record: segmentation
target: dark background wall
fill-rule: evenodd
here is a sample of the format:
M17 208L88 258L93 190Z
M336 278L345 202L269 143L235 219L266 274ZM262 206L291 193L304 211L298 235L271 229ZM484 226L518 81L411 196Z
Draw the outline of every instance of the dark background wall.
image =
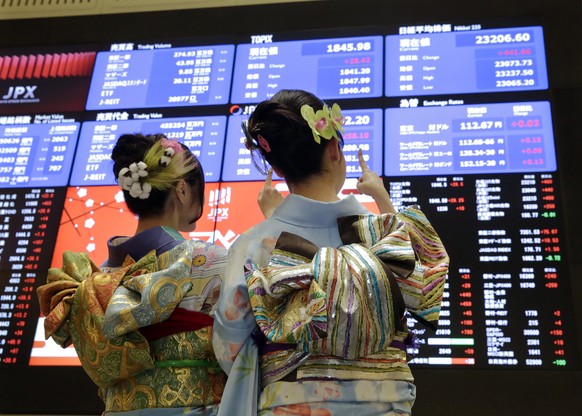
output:
M401 1L330 0L318 2L128 14L26 20L0 21L0 47L33 45L113 42L210 35L244 35L326 28L347 28L374 25L407 25L429 23L480 22L487 20L510 23L523 17L539 18L544 29L558 161L563 189L571 280L578 344L582 345L582 218L580 211L582 188L582 133L582 2L578 0L492 0L487 2L447 0L443 1L413 0ZM416 369L418 395L414 416L438 415L582 415L582 371L557 372L547 371L468 370ZM0 378L0 412L45 414L49 413L98 414L103 409L95 388L79 368L64 368L57 378L51 368L22 369L16 368L2 368Z

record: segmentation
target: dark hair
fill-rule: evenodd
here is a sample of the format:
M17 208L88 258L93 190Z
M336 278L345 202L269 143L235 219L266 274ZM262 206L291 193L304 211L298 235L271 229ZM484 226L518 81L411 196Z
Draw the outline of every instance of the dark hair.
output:
M255 164L260 171L264 171L264 161L281 171L286 181L298 183L321 171L323 155L329 140L322 140L318 144L314 139L313 132L301 114L301 107L306 104L312 107L315 112L324 108L325 103L313 94L302 90L281 90L268 100L259 103L243 128L246 138L245 142L246 146L251 152Z
M166 202L172 190L180 179L184 180L198 191L198 197L200 205L200 211L196 221L201 217L204 204L204 195L205 185L203 168L196 157L185 145L180 144L183 150L180 154L180 158L173 156L172 172L183 172L167 176L169 168L162 166L148 166L148 177L149 182L155 182L157 175L158 183L161 176L165 177L163 186L153 185L148 199L142 199L131 196L129 191L123 190L126 203L131 212L143 218L157 216L164 212ZM120 136L111 154L111 158L114 162L112 171L117 179L121 170L130 166L131 164L146 160L146 153L156 144L167 137L162 134L145 135L140 133L124 134ZM179 164L176 169L174 164Z

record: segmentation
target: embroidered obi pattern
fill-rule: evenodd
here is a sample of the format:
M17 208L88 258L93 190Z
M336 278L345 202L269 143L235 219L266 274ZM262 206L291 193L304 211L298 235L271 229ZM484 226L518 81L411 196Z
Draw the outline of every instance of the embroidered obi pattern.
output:
M157 257L154 249L136 262L128 257L122 267L104 272L90 261L86 253L65 252L62 268L50 269L47 283L38 289L41 310L45 317L45 337L51 337L63 347L73 343L85 371L98 386L107 411L120 412L139 409L214 406L220 402L226 379L215 358L212 348L212 310L218 298L226 260L225 253L219 253L217 247L196 241L185 241ZM140 330L164 323L179 308L205 315L199 330L173 333L148 341Z
M266 266L248 265L246 275L250 303L257 324L265 338L267 347L263 349L261 364L263 383L279 380L297 369L296 377L315 378L320 377L376 379L389 378L410 379L405 353L405 344L409 336L405 321L405 311L409 310L431 328L436 327L449 259L435 231L419 210L411 209L403 215L358 215L337 219L343 244L338 248L325 247L319 248L301 237L285 232L281 234Z
M84 369L95 384L102 388L110 387L120 380L131 377L140 372L154 368L154 363L149 353L147 340L138 332L129 333L123 337L108 339L101 330L107 305L113 293L124 278L157 270L157 263L155 255L149 255L112 273L102 273L99 269L88 257L86 253L76 253L68 251L63 254L63 268L50 268L46 284L39 287L37 291L42 313L45 317L45 338L51 337L64 348L73 343Z

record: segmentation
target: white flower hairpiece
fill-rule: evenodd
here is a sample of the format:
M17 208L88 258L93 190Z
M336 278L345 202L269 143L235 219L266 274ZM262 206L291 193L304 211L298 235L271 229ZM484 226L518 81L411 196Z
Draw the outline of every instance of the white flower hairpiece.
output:
M118 183L121 188L129 192L130 196L134 198L145 199L149 198L152 190L152 185L147 182L148 172L148 165L143 161L135 162L121 169L118 175ZM154 167L151 173L155 176L159 169L168 167L174 155L181 153L185 150L178 141L164 138L159 142L163 149L163 153L158 162L159 167Z
M145 199L149 198L152 188L150 184L146 183L141 184L140 182L134 182L131 186L130 190L129 192L132 197L141 199Z
M118 182L121 188L129 192L132 197L142 199L147 199L150 195L152 188L150 184L146 183L141 183L142 179L148 176L147 165L145 162L141 161L136 163L133 163L127 167L121 169L118 176Z
M170 147L169 147L164 150L164 155L162 156L161 157L159 162L160 166L164 167L168 166L170 162L172 157L175 153L174 149Z

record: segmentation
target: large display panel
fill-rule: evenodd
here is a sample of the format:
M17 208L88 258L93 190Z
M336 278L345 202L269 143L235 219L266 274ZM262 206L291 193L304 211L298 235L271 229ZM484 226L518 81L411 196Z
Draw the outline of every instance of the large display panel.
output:
M559 181L555 173L524 173L501 175L482 174L472 175L413 177L389 182L392 197L397 206L418 203L441 234L452 259L439 327L434 334L411 321L412 325L420 336L420 347L414 353L413 363L420 365L473 366L480 368L541 368L548 369L575 368L579 363L575 357L574 322L563 317L572 316L569 301L568 271L564 264L567 255L564 251L565 234L562 221L557 219L561 210L558 196L560 187Z
M262 43L254 43L238 45L233 79L232 102L241 103L255 103L271 97L279 90L298 88L310 91L324 99L334 99L368 97L376 97L382 95L381 78L383 63L382 38L378 36L370 37L322 39L281 42L273 42L271 37L257 37L251 40Z
M461 28L446 24L415 27L402 27L400 35L386 36L387 64L386 69L386 96L432 95L461 93L515 91L548 88L543 31L540 26L484 30L480 25L472 25Z
M240 233L263 219L255 203L263 179L244 146L241 125L253 107L241 111L240 105L270 97L269 89L305 86L325 98L337 100L344 106L345 124L344 149L348 179L354 180L361 174L356 151L362 148L370 168L384 175L397 207L415 203L428 213L445 240L454 260L458 251L450 223L462 225L465 236L452 267L440 330L430 336L410 319L422 345L413 351L415 365L475 366L479 368L510 367L575 368L579 366L569 313L567 283L562 246L564 236L555 175L557 168L550 101L519 101L520 95L471 96L469 105L464 98L408 98L401 88L390 90L390 70L407 71L392 60L415 61L417 57L436 56L448 81L453 75L446 68L472 63L456 49L461 48L477 61L472 70L463 69L475 82L456 81L457 91L435 77L436 92L482 93L487 68L516 60L511 51L498 49L514 43L536 52L536 79L546 80L542 27L526 27L482 30L480 26L462 27L433 25L411 35L409 27L399 28L400 35L386 35L386 52L381 36L314 39L278 42L275 36L250 38L253 43L234 46L173 47L171 43L147 46L131 43L110 45L110 52L98 52L86 108L101 110L83 123L66 123L56 117L51 124L13 124L2 128L0 171L6 173L0 180L10 185L24 187L37 185L69 186L51 263L56 268L65 249L88 251L98 265L104 261L102 252L112 218L131 215L123 208L123 198L112 177L110 154L117 137L124 132L163 133L188 145L201 160L209 187L209 215L216 220L198 225L198 235L228 248ZM191 70L208 72L200 78L223 86L206 104L233 104L228 108L199 111L188 117L172 117L173 110L137 112L131 108L197 105L202 101L173 102L166 97L177 93L166 85L171 78L183 88L199 84L200 79L175 77ZM387 96L401 94L398 108L376 97L382 93L382 67L386 71ZM365 80L369 93L342 94L344 84L360 84ZM132 234L133 218L114 234ZM124 77L144 79L126 91ZM280 81L260 88L261 81L276 78ZM391 49L396 45L410 55L395 54ZM259 96L245 95L250 84ZM527 87L544 89L547 83L541 82ZM111 95L120 95L111 106L107 101ZM121 111L102 112L104 105ZM19 292L18 286L9 285L4 289ZM233 79L230 97L226 87ZM402 76L414 81L415 74Z
M179 141L187 145L200 161L204 169L205 180L209 182L218 182L220 175L224 143L223 139L226 126L226 118L222 116L211 117L167 118L143 119L139 118L131 120L85 122L81 131L79 143L70 181L72 186L91 185L112 185L116 184L112 169L111 152L120 134L140 132L144 134L165 134L168 138Z
M84 109L96 54L92 45L82 46L70 46L64 45L56 47L33 47L18 49L10 49L0 50L0 114L13 115L32 111L43 112L79 111Z
M57 124L31 124L0 126L0 183L4 187L64 186L68 184L70 169L73 160L80 123L61 123Z
M344 140L343 150L346 161L347 178L358 178L361 174L361 169L359 165L358 152L360 148L365 152L364 157L370 169L380 172L382 161L382 111L378 109L362 109L358 110L345 110L341 113L345 118L345 126L346 132L343 136ZM249 150L245 148L244 142L245 138L240 125L249 118L241 115L234 115L229 118L225 147L222 181L246 181L261 180L265 178L259 170L254 168L252 158ZM281 180L274 172L273 177ZM263 170L266 166L260 166Z
M229 247L243 231L263 220L256 199L265 179L254 166L240 127L258 103L284 88L300 88L312 91L330 103L338 102L345 117L344 151L348 178L339 196L357 194L356 181L360 173L356 151L361 148L370 167L382 176L397 208L418 204L439 232L452 259L438 330L432 332L411 318L407 321L420 342L409 350L413 369L459 372L471 369L480 374L520 370L534 379L547 370L561 374L580 371L579 335L574 313L569 236L564 213L563 168L560 164L560 138L555 125L555 103L547 73L545 28L535 19L525 21L398 24L342 29L328 26L315 31L258 33L255 26L242 33L189 38L130 39L123 35L114 43L57 49L90 62L89 73L64 64L61 77L82 76L83 103L51 109L26 101L0 103L0 185L0 214L6 217L0 225L0 368L68 374L78 363L72 348L63 350L44 338L35 291L44 281L48 267L58 267L64 250L86 251L98 265L106 259L105 241L113 235L133 235L136 219L128 212L111 171L110 152L121 133L163 133L188 145L201 160L207 181L204 214L195 231L187 236ZM34 94L33 84L15 83L34 79L35 69L22 63L13 68L12 56L35 56L31 51L9 50L10 60L0 60L0 85L5 99ZM374 202L364 195L356 196L370 211L378 212ZM286 196L289 191L281 178L274 177L275 186ZM56 104L62 102L56 90L50 95ZM35 45L36 57L48 51ZM15 412L13 402L0 409Z
M385 121L385 148L384 171L387 176L445 175L491 173L542 172L552 172L556 170L555 146L553 136L551 112L549 102L520 102L518 103L505 103L409 108L387 109Z
M183 48L167 48L167 45L136 45L138 50L133 50L135 45L131 44L117 44L111 47L112 52L100 52L97 57L87 101L87 109L91 110L185 106L227 103L231 77L234 51L233 45L229 45Z

